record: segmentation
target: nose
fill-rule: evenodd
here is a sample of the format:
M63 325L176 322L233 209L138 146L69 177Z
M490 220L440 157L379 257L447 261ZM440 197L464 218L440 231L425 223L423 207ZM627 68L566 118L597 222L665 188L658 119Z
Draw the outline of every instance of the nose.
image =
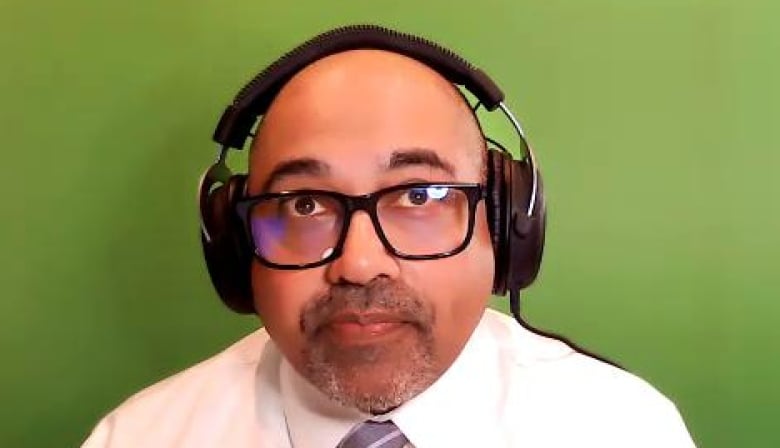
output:
M388 252L381 240L368 214L363 211L357 211L352 216L345 239L341 255L328 265L326 273L328 281L333 284L344 283L364 285L379 277L397 278L400 271L398 259Z

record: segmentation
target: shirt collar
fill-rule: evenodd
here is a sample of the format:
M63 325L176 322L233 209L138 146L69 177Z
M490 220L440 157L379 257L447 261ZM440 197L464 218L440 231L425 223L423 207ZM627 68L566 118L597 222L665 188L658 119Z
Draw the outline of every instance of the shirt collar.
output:
M501 442L493 439L499 432L496 423L500 420L504 383L500 366L500 347L494 339L489 327L494 318L492 310L488 310L485 314L455 361L430 387L397 409L389 416L417 448L448 446L500 446Z
M372 417L355 409L342 406L328 398L307 380L301 376L287 360L283 359L280 368L280 386L283 408L287 424L288 431L293 448L302 448L336 447L345 434L357 424Z

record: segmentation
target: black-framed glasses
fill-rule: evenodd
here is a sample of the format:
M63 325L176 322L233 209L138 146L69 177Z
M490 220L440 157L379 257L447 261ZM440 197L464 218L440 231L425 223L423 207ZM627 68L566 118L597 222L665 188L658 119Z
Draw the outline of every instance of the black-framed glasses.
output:
M323 190L299 190L262 194L244 199L237 203L236 210L241 219L256 258L266 266L279 269L301 269L319 266L334 260L341 255L353 213L361 209L368 213L379 238L388 252L400 258L416 260L438 259L454 255L466 248L473 234L476 204L485 197L484 187L479 184L451 183L414 183L388 187L369 194L354 196Z

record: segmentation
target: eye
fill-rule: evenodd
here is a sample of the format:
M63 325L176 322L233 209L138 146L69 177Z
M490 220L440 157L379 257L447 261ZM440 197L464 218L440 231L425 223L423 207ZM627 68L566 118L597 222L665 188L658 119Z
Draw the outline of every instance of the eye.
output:
M409 203L413 205L418 205L416 206L422 205L426 203L428 199L428 195L425 189L419 188L421 189L413 189L409 190L405 196Z
M285 213L294 216L312 216L323 212L324 208L315 196L302 196L288 199L284 201L280 204Z
M307 215L312 213L316 208L316 204L312 197L308 197L298 199L294 203L294 208L297 213L303 215Z
M448 187L437 187L432 186L428 187L412 188L405 191L399 199L400 204L403 206L422 206L429 202L429 199L440 200L444 198L448 195L449 189Z

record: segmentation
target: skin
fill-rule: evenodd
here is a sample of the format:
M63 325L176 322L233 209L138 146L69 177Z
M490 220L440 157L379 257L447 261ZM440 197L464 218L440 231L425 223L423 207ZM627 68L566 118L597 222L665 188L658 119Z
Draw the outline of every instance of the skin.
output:
M323 266L301 270L274 270L254 261L251 272L255 307L271 337L294 368L333 400L369 413L384 413L417 395L438 378L455 360L482 316L491 290L494 266L484 201L478 203L474 233L469 246L457 256L423 261L398 259L385 250L367 214L361 211L352 216L342 256ZM449 82L423 64L396 54L375 50L356 50L325 57L302 70L283 88L265 116L250 154L249 194L300 189L325 189L353 195L369 193L388 186L416 181L482 182L484 143L477 124L459 93ZM284 165L288 167L281 175L277 170Z

